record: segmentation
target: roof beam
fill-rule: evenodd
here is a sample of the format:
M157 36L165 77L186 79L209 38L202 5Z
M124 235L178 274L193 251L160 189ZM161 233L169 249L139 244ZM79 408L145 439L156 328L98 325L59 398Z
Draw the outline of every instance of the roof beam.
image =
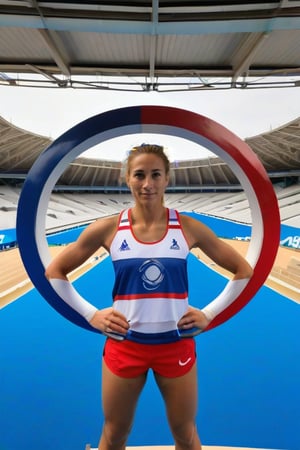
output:
M152 0L152 30L150 42L149 68L149 73L150 83L152 84L154 83L155 65L156 57L157 35L158 16L159 0Z
M266 32L255 36L254 42L252 34L245 40L243 45L239 49L238 54L236 59L239 60L238 64L234 65L233 69L234 71L232 78L233 83L241 76L246 75L250 67L256 53L259 49L264 43L267 37L268 38L270 33ZM249 45L249 40L253 40L252 45Z
M134 34L151 35L153 28L153 24L149 21L111 20L106 20L75 18L49 17L43 19L37 16L31 15L0 14L0 26L5 27L12 27L38 29L45 29L59 31L90 32L122 34ZM156 35L189 35L210 34L263 32L277 30L281 30L300 29L300 17L278 17L257 19L221 20L165 22L157 22Z
M203 13L224 13L250 11L259 11L277 9L273 2L254 2L253 4L245 2L245 4L211 5L194 5L190 6L186 5L172 6L167 6L161 5L159 9L159 13L176 14L191 13L196 14ZM110 4L108 0L107 3L97 4L87 2L75 3L40 1L39 4L40 8L60 10L83 11L130 13L151 13L151 7L149 6L125 5L119 4L118 5ZM31 1L17 0L0 0L0 5L15 6L22 8L23 6L30 7L31 5ZM280 0L280 8L294 8L300 6L300 0Z
M38 30L43 40L51 54L55 62L60 69L63 75L70 79L71 74L70 70L60 50L57 46L54 39L58 37L55 35L55 31L52 30L50 31L47 26L46 19L45 19L37 1L35 0L30 0L30 3L37 11L44 26Z
M56 45L53 40L53 31L50 32L49 30L45 29L40 29L39 32L41 36L48 48L57 66L58 66L64 76L65 75L68 79L71 75L71 73L69 67L63 57L60 51Z
M43 70L39 67L36 66L32 64L26 64L26 68L27 67L32 71L41 75L46 78L50 80L50 82L54 82L56 84L60 87L65 87L67 83L65 81L55 77L53 74L46 72L48 71Z

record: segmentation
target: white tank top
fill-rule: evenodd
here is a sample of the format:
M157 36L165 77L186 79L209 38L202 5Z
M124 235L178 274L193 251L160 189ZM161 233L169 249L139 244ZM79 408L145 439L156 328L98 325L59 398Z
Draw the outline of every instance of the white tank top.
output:
M118 228L111 245L110 252L115 271L115 281L113 293L114 308L123 313L129 322L131 331L141 333L151 334L162 333L177 330L177 324L188 308L188 294L187 257L189 253L189 248L181 227L178 211L167 209L168 217L168 223L165 235L162 239L156 242L141 242L134 236L131 226L131 210L125 210L120 215Z

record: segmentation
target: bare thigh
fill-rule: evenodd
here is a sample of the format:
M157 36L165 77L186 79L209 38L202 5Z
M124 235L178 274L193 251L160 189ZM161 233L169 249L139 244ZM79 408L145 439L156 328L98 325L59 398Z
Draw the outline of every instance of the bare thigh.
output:
M103 359L102 366L102 400L105 422L111 426L113 431L115 428L120 430L122 429L125 431L130 429L131 427L138 398L145 383L146 379L146 374L144 374L135 378L123 378L116 375L109 370Z
M168 378L155 374L156 381L164 399L166 406L167 414L170 426L174 436L180 435L184 437L192 433L195 428L195 420L197 409L197 400L198 396L197 387L197 366L195 363L191 370L186 374L180 377L172 378Z

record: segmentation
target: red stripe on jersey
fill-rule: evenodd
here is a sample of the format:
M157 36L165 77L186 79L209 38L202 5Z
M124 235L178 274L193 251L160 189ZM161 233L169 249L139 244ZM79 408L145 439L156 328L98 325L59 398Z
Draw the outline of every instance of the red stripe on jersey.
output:
M121 230L130 230L130 228L131 230L130 225L121 225L120 227L119 225L118 231Z
M138 294L132 294L116 295L114 299L114 301L121 300L129 300L150 299L166 299L183 300L187 299L188 295L187 292L183 292L185 293L160 293L144 294L146 293Z

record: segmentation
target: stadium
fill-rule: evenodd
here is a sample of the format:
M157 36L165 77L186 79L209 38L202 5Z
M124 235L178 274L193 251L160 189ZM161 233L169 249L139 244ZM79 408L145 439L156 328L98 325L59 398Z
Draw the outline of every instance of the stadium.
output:
M49 203L46 218L46 229L48 234L54 235L66 229L80 227L100 217L116 214L132 204L132 199L122 175L122 162L79 157L66 168L56 184ZM281 235L281 263L274 266L269 282L274 286L276 284L289 290L289 295L297 300L300 285L293 268L294 260L293 250L299 249L298 228L300 221L299 201L300 197L299 177L300 163L296 147L300 132L299 119L269 133L247 139L247 143L263 164L274 187L278 201L282 226ZM229 166L217 157L171 162L170 182L167 190L166 203L169 207L204 215L207 220L216 218L251 226L252 222L248 199L239 181ZM2 149L2 184L0 188L1 202L1 249L8 249L16 246L16 217L18 201L24 180L30 168L41 152L51 144L51 140L22 130L1 119L1 135L4 136ZM243 230L238 236L222 236L222 229L217 231L221 237L246 241ZM10 277L2 277L9 280L2 288L2 292L9 292L12 287ZM17 272L19 277L22 270L22 261ZM18 281L22 284L27 277L24 272L24 279ZM251 233L248 229L248 240ZM288 270L291 263L292 271ZM5 262L4 267L10 267Z
M300 372L299 360L300 244L299 228L300 220L300 118L280 127L244 140L262 163L273 186L280 212L280 243L274 265L262 288L242 311L220 327L197 338L197 350L199 354L200 394L198 425L205 449L249 448L299 450L300 443L297 431L300 401L298 383ZM0 341L1 399L0 448L4 450L31 449L87 450L96 446L102 420L99 385L103 337L95 336L65 320L44 301L31 282L20 257L16 230L19 198L28 173L43 151L53 143L51 139L20 128L0 117ZM118 40L118 26L123 28L124 47L132 48L133 36L126 35L127 22L145 22L190 24L204 20L198 2L189 2L189 7L170 2L147 2L113 2L88 2L85 13L68 2L58 2L52 7L39 1L31 17L46 23L55 7L75 25L75 19L80 17L86 34L78 53L82 57L73 66L62 59L57 37L46 29L41 31L37 24L18 29L17 21L28 13L20 1L5 7L2 21L10 15L15 27L0 26L0 35L10 31L13 62L0 64L2 83L24 86L62 85L62 79L67 79L63 87L74 87L83 74L92 76L93 69L82 56L89 46L92 22L88 22L96 3L104 7L102 20L107 21ZM211 227L219 237L246 256L251 236L253 218L248 198L236 174L220 157L214 155L171 161L170 182L165 195L165 206L193 215ZM99 218L117 214L132 205L132 198L124 180L123 161L87 157L79 154L66 168L55 184L46 211L45 226L50 255L56 255L88 225ZM158 52L155 59L150 51L149 73L134 62L117 67L113 57L120 62L120 44L102 30L112 51L111 58L103 72L107 78L97 89L134 89L119 79L115 85L111 78L120 74L140 77L134 86L143 89L168 89L167 77L173 73L172 87L188 89L183 77L192 76L195 70L187 59L194 56L186 52L185 69L171 60L160 61L159 56L164 44L164 31L157 32ZM159 396L151 378L138 406L136 420L128 444L130 449L174 449ZM240 77L247 68L250 78L263 74L268 78L272 61L278 65L278 52L265 49L261 56L258 50L268 41L255 28L237 52L244 64L235 62L235 71L216 63L219 73L207 66L202 76L214 75L214 89L223 88L220 80L228 79L239 89ZM93 257L70 276L76 288L95 304L111 304L112 263L107 252L101 247ZM224 287L230 274L214 265L202 252L194 251L189 262L193 280L190 286L191 298L204 304ZM48 63L33 44L25 57L33 62L31 70L45 78L33 78L15 51L21 29L24 41L31 42L32 35L39 32L52 50ZM288 9L276 8L278 21L289 14L290 33L295 33L295 40L289 40L275 20L272 36L276 43L288 41L291 48L298 48L296 36L299 31L294 23L299 6L288 0ZM225 22L245 19L245 12L250 2L236 2L216 16L217 3L211 10L206 4L205 23L223 18ZM264 2L252 2L248 11L254 24L274 16L274 9ZM207 31L206 37L217 54L221 43ZM255 59L266 55L269 50L268 69L263 69ZM198 271L204 281L199 301ZM235 30L235 39L241 39L241 30ZM25 78L15 77L14 73L26 73ZM193 31L193 39L204 37ZM292 54L291 50L289 65L292 75ZM178 37L186 36L178 27ZM73 39L79 39L73 27ZM147 83L139 81L146 75ZM208 89L206 81L201 87ZM66 50L68 40L64 35Z

